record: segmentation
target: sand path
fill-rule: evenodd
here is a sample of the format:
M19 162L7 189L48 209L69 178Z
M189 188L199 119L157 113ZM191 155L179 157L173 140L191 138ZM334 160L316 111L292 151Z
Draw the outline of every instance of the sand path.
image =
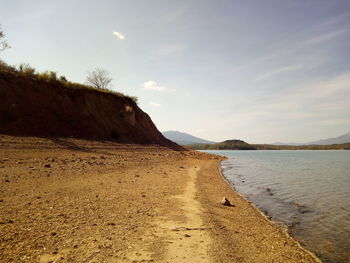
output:
M187 262L210 262L208 251L211 243L211 239L203 223L201 216L201 204L196 200L197 192L196 182L199 170L199 167L193 167L188 170L188 181L184 193L178 196L174 196L181 204L181 209L185 220L175 220L167 218L164 219L159 222L160 228L163 230L162 235L168 244L166 249L167 251L163 262L172 262L176 263Z

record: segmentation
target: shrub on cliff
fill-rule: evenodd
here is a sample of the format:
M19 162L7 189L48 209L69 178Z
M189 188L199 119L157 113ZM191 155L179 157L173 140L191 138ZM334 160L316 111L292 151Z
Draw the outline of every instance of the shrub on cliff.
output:
M15 67L13 67L7 64L7 63L0 59L0 72L12 73L16 72L16 71Z
M6 49L11 47L8 44L6 38L5 40L5 35L3 31L1 29L1 24L0 27L0 51L4 51Z
M45 71L38 74L38 79L50 82L51 81L57 81L57 73L52 71Z
M30 77L35 75L36 71L36 70L27 63L23 63L18 66L18 68L19 72L24 75L29 76L30 76Z
M100 68L96 68L96 69L88 73L86 81L87 81L87 84L95 88L104 90L108 90L111 86L112 78L110 78L108 72L105 70Z

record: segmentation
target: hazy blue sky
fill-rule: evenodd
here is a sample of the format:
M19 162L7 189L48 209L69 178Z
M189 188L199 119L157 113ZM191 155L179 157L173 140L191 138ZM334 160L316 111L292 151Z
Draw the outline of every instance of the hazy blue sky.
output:
M139 97L139 104L152 118L159 130L178 130L211 140L220 141L226 139L239 138L253 143L284 141L303 142L342 134L350 131L350 0L324 0L236 0L176 0L172 1L158 0L93 1L83 0L62 0L58 1L40 0L0 0L0 22L12 48L1 53L1 58L10 64L29 63L40 70L53 70L73 81L85 82L87 71L100 67L107 69L113 78L113 89Z

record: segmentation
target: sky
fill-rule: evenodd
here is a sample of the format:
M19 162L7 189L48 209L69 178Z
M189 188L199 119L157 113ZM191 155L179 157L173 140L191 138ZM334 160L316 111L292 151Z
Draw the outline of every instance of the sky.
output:
M88 72L98 67L107 70L113 79L112 89L139 98L139 106L148 113L160 131L177 130L210 140L219 141L230 139L241 139L251 143L304 142L341 135L350 131L350 0L248 0L244 1L232 0L95 0L2 0L0 4L0 25L11 48L0 53L0 58L12 66L27 62L39 71L52 70L72 81L84 83Z

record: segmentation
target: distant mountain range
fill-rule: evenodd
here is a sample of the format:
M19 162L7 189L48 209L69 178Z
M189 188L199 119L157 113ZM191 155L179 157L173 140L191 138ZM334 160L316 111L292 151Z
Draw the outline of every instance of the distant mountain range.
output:
M350 143L350 132L343 135L337 137L324 139L305 143L281 143L283 142L272 143L275 145L292 145L296 146L301 145L326 145L339 144Z
M215 147L214 146L213 144L219 144L216 142L210 141L200 138L193 136L189 134L177 131L166 131L162 133L166 138L180 145L189 145L202 144L213 145L211 148ZM280 146L286 145L291 146L314 145L324 145L343 144L350 143L350 132L343 135L337 137L324 139L320 140L303 143L288 143L278 142L271 144L271 146L275 145ZM220 148L224 142L225 146L226 144L231 141L227 141L220 143Z
M177 131L164 131L166 132L162 132L163 136L172 141L175 142L180 145L200 144L214 144L217 142L214 142L199 138L186 133L181 132Z

